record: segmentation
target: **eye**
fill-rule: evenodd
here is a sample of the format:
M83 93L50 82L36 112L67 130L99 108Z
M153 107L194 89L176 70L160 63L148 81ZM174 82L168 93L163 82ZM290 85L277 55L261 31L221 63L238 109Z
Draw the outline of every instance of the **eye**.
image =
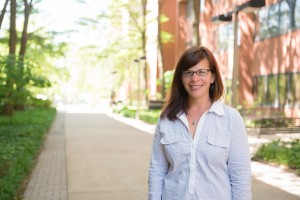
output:
M201 74L206 74L206 70L202 69L200 69L199 72Z
M183 71L182 75L185 76L192 76L193 72L191 71Z
M201 76L205 76L207 74L209 73L207 72L211 70L209 69L199 69L197 72L198 75Z

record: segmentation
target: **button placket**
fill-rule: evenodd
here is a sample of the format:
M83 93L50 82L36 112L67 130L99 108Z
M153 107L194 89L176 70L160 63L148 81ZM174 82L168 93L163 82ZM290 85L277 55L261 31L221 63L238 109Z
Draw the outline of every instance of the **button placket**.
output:
M194 193L195 188L196 170L196 148L200 138L200 134L203 127L207 112L205 112L200 119L200 121L196 131L195 138L190 140L191 146L191 152L190 169L189 186L189 191L190 193Z
M195 180L196 164L196 149L193 141L191 141L191 152L190 169L189 186L189 191L190 193L194 193L195 184Z

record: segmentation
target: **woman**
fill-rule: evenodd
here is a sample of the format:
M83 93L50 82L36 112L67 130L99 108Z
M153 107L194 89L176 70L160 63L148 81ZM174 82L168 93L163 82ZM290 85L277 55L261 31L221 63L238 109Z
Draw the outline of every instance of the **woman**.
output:
M176 67L174 77L168 98L164 107L157 125L153 141L152 154L149 173L149 187L148 200L246 200L251 199L251 173L249 147L245 128L243 120L240 114L234 109L225 105L219 100L223 94L223 87L220 72L216 61L211 51L203 47L193 47L185 51L179 60Z

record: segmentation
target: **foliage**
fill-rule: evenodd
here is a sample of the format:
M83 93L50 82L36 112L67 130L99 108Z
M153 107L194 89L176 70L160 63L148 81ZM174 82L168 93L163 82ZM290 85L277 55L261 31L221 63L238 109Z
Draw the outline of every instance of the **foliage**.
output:
M11 31L3 30L1 34L0 47L1 52L0 55L0 113L9 115L13 113L8 113L6 108L14 106L15 109L24 109L27 103L32 104L32 99L34 99L37 94L44 94L49 93L49 89L57 79L61 80L63 76L61 76L63 70L58 70L58 66L54 66L53 59L57 60L64 56L67 45L65 42L55 43L54 38L60 33L52 31L47 32L45 27L38 27L34 20L38 17L39 11L34 6L41 1L39 0L27 2L21 2L17 1L17 12L16 17L19 19L7 18L4 19L11 20L10 25L15 20L25 22L22 24L16 23L16 27L9 27L16 29L16 37L12 37ZM29 32L26 30L34 30L33 32ZM10 55L3 53L8 51ZM34 15L29 19L29 15ZM27 29L29 25L31 29ZM10 40L14 40L11 44ZM15 54L19 51L19 55ZM23 28L19 25L23 25Z
M156 124L159 118L161 110L140 110L139 116L141 120L151 124ZM114 112L119 114L125 117L131 118L135 118L136 114L136 110L135 108L125 107L119 107L121 108L116 108L113 110Z
M34 163L45 137L46 133L53 121L56 112L55 109L33 109L20 112L16 112L14 116L10 117L0 116L0 192L0 199L6 200L13 199L17 199L18 191L22 190L22 182L28 175Z
M278 140L272 142L267 144L263 144L258 150L255 155L255 159L262 160L264 160L268 162L275 163L288 166L290 168L296 170L299 175L300 173L300 139L295 139L290 142L284 142L278 139Z
M34 65L30 62L24 62L16 60L16 58L11 56L5 57L0 57L0 105L5 105L3 104L9 103L15 105L22 104L26 104L28 99L31 97L31 94L27 87L39 87L41 88L50 87L51 85L50 81L45 77L41 75L35 74L33 73Z
M165 86L167 92L171 86L172 83L175 70L170 70L172 71L168 71L164 73L165 82Z
M296 139L291 142L291 144L290 151L288 161L288 166L293 169L295 169L299 172L297 173L300 174L300 139Z

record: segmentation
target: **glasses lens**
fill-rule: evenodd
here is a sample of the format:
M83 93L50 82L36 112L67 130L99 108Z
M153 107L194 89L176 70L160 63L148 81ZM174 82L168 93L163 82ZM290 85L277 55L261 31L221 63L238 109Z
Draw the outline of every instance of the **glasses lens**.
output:
M211 69L199 69L201 70L197 70L196 72L198 76L206 76L210 70Z
M191 71L183 71L182 75L186 77L189 77L193 75L193 72Z
M190 70L186 71L183 71L182 74L184 77L192 77L195 72L198 76L206 76L210 70L211 69L200 69L196 71L188 71Z

